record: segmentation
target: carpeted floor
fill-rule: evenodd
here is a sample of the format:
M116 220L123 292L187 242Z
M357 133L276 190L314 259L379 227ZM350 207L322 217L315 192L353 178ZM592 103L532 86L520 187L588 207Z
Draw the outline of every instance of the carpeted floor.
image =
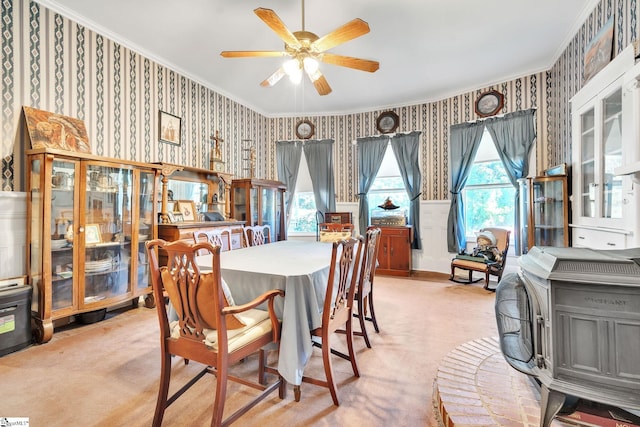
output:
M373 349L367 349L362 338L355 337L361 378L353 378L349 362L336 358L334 364L341 407L334 406L327 389L308 384L302 384L302 400L296 404L290 385L286 399L280 400L275 392L234 424L241 426L438 426L433 406L433 383L440 362L452 349L469 340L497 335L493 306L495 293L484 290L482 282L466 285L450 282L443 276L433 279L402 279L377 276L375 286L375 304L381 332L376 334L369 328ZM0 417L28 417L32 426L149 426L153 417L159 376L158 329L155 310L142 308L110 313L104 321L90 325L65 327L57 330L49 343L30 347L0 358L0 381L3 393L0 402ZM214 378L209 376L167 410L163 426L209 426ZM231 383L229 387L227 409L231 410L251 391ZM323 373L320 353L318 349L305 372L322 378ZM239 373L253 375L257 362L254 356L234 369ZM198 368L194 363L185 367L181 360L176 360L177 376L182 377ZM333 340L340 349L344 336L336 335Z

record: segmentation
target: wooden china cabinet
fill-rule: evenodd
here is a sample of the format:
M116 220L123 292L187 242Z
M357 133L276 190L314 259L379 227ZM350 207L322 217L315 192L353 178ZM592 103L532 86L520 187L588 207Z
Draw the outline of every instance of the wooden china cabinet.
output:
M280 181L269 180L253 178L245 178L243 179L233 179L231 186L231 217L236 220L241 221L246 221L246 225L252 226L257 225L269 225L271 229L271 233L274 241L286 240L285 211L284 207L285 203L284 195L287 187Z
M37 342L47 342L53 337L53 320L95 312L129 301L135 301L144 294L147 307L154 307L149 278L149 269L145 245L145 241L155 238L156 200L156 165L101 157L87 154L46 148L27 150L27 270L34 290L32 307Z

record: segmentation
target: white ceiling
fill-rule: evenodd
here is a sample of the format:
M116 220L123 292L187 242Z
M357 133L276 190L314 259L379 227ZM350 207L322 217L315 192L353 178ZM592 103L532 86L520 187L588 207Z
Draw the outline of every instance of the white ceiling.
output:
M328 95L320 97L308 80L297 88L285 78L272 88L262 88L259 83L273 73L284 60L280 58L221 58L221 50L283 50L283 41L252 12L257 7L273 9L292 32L302 29L302 0L35 0L43 5L268 117L300 115L354 113L434 101L549 69L600 0L305 0L305 29L321 37L354 18L360 18L368 22L372 32L329 50L333 53L380 61L380 69L374 74L322 63L321 70L334 91Z

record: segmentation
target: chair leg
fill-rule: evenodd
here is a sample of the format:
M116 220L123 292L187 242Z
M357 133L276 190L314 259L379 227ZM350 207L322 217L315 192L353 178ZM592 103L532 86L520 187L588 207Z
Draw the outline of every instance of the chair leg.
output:
M258 375L258 382L262 385L266 385L266 373L265 368L267 361L267 352L260 348L259 352Z
M293 386L294 394L294 398L296 402L299 402L300 400L301 394L300 385L295 385Z
M323 342L322 349L322 355L325 374L327 381L327 386L329 389L335 406L339 406L339 401L337 395L337 390L336 386L334 382L332 364L330 346L330 342Z
M468 279L469 283L472 283L472 276L473 270L468 270Z
M212 427L220 426L222 424L222 420L226 396L227 386L228 366L224 363L217 367L216 378L216 395L214 401L212 418L211 423Z
M352 316L350 316L347 321L346 330L346 335L349 357L355 377L359 377L359 373L357 365L356 356L353 345L353 327Z
M368 302L370 314L370 318L365 320L371 320L374 326L376 333L379 333L379 328L377 322L373 304L373 292L372 289L368 296Z
M364 301L363 301L365 297L359 295L357 300L358 318L362 335L365 341L366 346L371 349L371 345L368 336L365 324L365 319L366 317Z
M488 270L485 274L485 284L484 288L485 290L489 289L489 286L490 274Z
M171 355L163 352L161 364L161 369L160 382L155 412L152 427L159 427L162 423L165 410L167 406L167 402L169 386L171 375Z

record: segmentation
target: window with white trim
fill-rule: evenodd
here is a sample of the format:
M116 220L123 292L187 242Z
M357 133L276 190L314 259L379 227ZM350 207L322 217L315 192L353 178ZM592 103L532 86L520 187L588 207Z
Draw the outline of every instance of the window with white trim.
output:
M469 241L475 241L475 233L485 227L497 227L511 230L511 235L514 236L515 202L515 189L509 179L503 164L499 157L493 140L489 132L485 128L479 148L463 192L465 215L466 235Z
M398 205L408 216L410 203L409 198L404 186L399 167L390 143L389 143L386 150L381 166L371 187L368 194L369 208L369 215L371 219L373 210L377 209L379 205L383 204L387 198L390 198L394 205Z
M294 195L292 205L288 229L288 233L294 235L315 234L317 230L316 207L309 169L304 153L301 157Z

